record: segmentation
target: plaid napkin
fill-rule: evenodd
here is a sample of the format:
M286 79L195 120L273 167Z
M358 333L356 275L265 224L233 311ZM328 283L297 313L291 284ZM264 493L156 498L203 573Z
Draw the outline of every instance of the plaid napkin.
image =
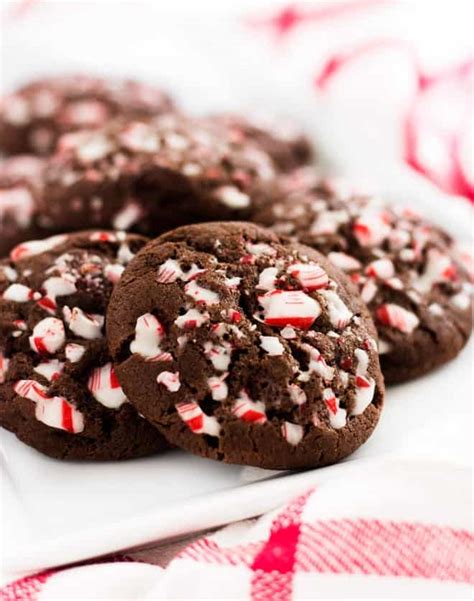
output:
M474 549L472 518L471 474L469 469L447 464L385 460L365 464L343 472L292 500L285 506L254 521L237 523L187 544L176 553L177 547L160 547L113 558L105 562L45 572L19 580L0 591L2 601L45 601L61 599L248 599L254 601L335 598L468 598L472 594Z

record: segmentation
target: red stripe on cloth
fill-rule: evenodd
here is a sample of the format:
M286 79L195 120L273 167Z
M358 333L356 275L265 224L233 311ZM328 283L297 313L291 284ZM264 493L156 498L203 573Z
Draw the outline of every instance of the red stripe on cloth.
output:
M104 563L121 562L134 562L143 563L125 554L117 554L102 559L89 562L83 562L66 567L48 570L29 576L20 579L0 589L0 601L37 601L45 582L57 573L68 569L88 565Z
M283 510L272 523L270 537L259 553L257 554L251 567L254 573L251 580L251 591L250 596L253 601L264 601L270 599L277 601L289 601L292 596L293 577L295 570L295 560L300 532L301 516L307 501L313 492L312 488L306 493L298 497L288 505Z
M23 578L8 585L0 590L0 597L1 601L36 601L42 588L44 583L53 575L56 573L56 570L50 570L39 574Z
M470 532L440 526L401 522L385 522L377 520L329 520L300 526L300 530L295 569L300 572L343 573L433 579L467 583L474 583L472 560L474 556L474 536Z
M327 3L324 5L308 7L307 4L299 6L295 4L290 4L281 8L275 13L268 17L247 19L247 24L252 27L268 27L274 30L279 38L286 36L298 26L309 22L318 23L322 21L335 20L354 15L361 10L366 10L386 3L386 0L352 0L348 2L343 2Z

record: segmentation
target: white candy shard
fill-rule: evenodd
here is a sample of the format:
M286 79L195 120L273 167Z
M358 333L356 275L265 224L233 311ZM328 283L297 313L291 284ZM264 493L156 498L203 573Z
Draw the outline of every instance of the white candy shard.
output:
M260 336L260 347L271 356L280 356L284 354L285 350L284 346L281 343L277 337L269 336Z
M303 389L296 384L292 383L288 387L291 399L295 404L300 405L304 404L307 400L306 394Z
M349 272L361 269L361 263L355 258L347 254L340 252L332 252L328 254L328 258L331 262L334 265L345 272Z
M65 348L65 353L66 359L72 363L76 363L80 361L84 354L86 349L81 345L74 343L68 343Z
M50 382L56 380L61 374L64 368L64 363L63 363L56 359L53 359L39 363L34 369L35 372L41 375L45 378Z
M233 186L222 186L214 191L214 196L224 204L232 209L244 209L250 205L250 197L246 194L242 192L237 188Z
M209 377L207 381L209 388L211 392L212 399L216 401L222 401L226 399L228 395L228 387L224 380L228 377L228 372L226 372L220 376L215 376Z
M324 358L321 354L318 349L306 343L305 343L300 346L308 353L310 359L308 367L308 372L304 372L298 377L302 381L307 381L309 378L309 374L314 372L320 376L326 381L330 381L334 378L335 369L327 364Z
M175 372L175 373L167 371L163 371L158 374L157 379L158 384L162 384L170 392L176 392L180 389L181 385L179 376L179 372Z
M302 439L304 433L302 425L295 424L287 421L284 421L281 427L282 436L288 443L294 446L298 445Z
M10 361L8 358L6 358L0 350L0 384L4 383L6 379L6 375L9 367Z
M204 344L204 351L205 355L211 362L214 368L219 371L226 371L230 365L232 350L230 343L223 341L220 343L214 343L210 341L206 341Z
M187 295L191 297L199 304L210 305L214 305L219 303L220 301L219 295L215 292L199 285L196 281L192 280L186 284L184 290Z
M269 291L274 290L276 282L278 270L276 267L268 267L263 269L259 276L259 280L258 283L257 288L262 290Z
M351 412L351 415L358 415L362 414L373 399L375 391L375 383L374 379L367 376L367 374L369 363L369 356L367 352L361 349L356 349L354 353L358 362L356 370L356 377L355 381L356 387L356 392L355 396L354 407Z
M335 290L322 290L320 293L326 301L330 321L333 326L339 329L344 329L348 324L352 318L353 314L347 307Z
M104 315L88 314L78 307L73 307L72 311L67 305L63 309L63 316L70 330L78 336L90 340L102 338L102 330L105 320Z
M134 354L138 354L143 357L148 361L172 361L172 354L162 350L160 346L165 334L163 326L154 315L147 313L137 319L135 331L135 337L130 346L130 351Z
M10 301L20 303L24 303L34 299L35 298L35 294L31 288L22 284L14 283L9 286L3 293L3 300ZM39 297L42 295L38 295L38 299Z

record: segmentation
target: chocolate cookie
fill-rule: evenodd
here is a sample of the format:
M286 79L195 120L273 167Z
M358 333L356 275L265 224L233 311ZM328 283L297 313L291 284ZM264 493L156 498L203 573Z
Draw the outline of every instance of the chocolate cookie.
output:
M271 198L271 191L266 188L274 176L273 164L265 153L247 144L231 143L214 128L202 122L171 115L147 122L119 120L100 130L67 134L59 141L57 153L51 158L45 173L45 188L42 209L43 224L52 229L71 230L85 223L92 227L132 230L142 233L155 235L183 224L224 219L246 219Z
M276 231L326 254L332 263L347 273L359 288L363 300L369 307L377 327L380 341L381 365L386 381L393 383L405 381L428 372L455 357L467 342L472 328L471 286L467 272L459 261L450 236L411 210L381 206L373 198L341 194L331 182L319 180L311 170L301 170L281 180L285 200L277 202L259 215L256 220Z
M215 115L210 119L219 127L223 127L234 141L239 144L243 142L254 144L268 154L273 161L277 170L283 172L289 172L314 160L314 153L311 142L294 124L282 121L270 123L266 123L234 114L225 114L221 115Z
M45 155L52 152L60 135L66 132L99 127L112 117L122 115L138 118L156 115L173 110L173 104L169 97L159 89L131 80L110 80L80 75L53 77L33 82L21 88L17 92L3 98L0 105L0 151L9 154L31 153L41 155Z
M169 441L196 454L226 462L280 469L322 466L343 459L368 439L378 420L384 392L371 319L348 279L319 254L303 246L283 242L272 232L248 223L210 223L179 228L153 241L131 262L114 292L109 307L107 332L119 379L130 400L146 418L165 434Z
M118 384L104 336L104 319L110 295L126 264L147 241L139 236L97 231L28 242L12 250L11 259L0 262L0 425L10 430L23 442L49 456L64 459L122 459L140 456L163 449L167 445L156 430L137 414Z
M21 155L0 162L0 257L4 256L17 244L23 241L37 237L41 234L37 219L38 201L42 184L42 174L44 167L44 160L29 155Z

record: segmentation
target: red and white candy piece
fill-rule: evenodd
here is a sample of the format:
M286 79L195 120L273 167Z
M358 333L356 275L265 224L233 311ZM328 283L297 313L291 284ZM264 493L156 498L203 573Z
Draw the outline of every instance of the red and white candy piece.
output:
M344 329L348 324L352 318L353 314L347 307L335 290L322 290L320 293L326 301L330 321L333 326L338 329Z
M378 212L368 211L355 219L353 226L353 233L361 247L371 247L381 245L391 232L391 228L387 221L383 212Z
M55 276L47 279L42 286L46 293L45 297L38 302L38 305L49 312L55 312L57 308L56 299L59 296L67 296L75 293L77 289L72 277L68 277L66 274L60 277Z
M287 272L294 278L296 279L303 288L310 291L324 288L328 288L329 280L327 273L319 265L310 263L307 264L301 263L291 265L287 268Z
M105 320L102 315L88 314L78 307L75 307L71 310L67 305L63 309L63 313L65 320L68 325L70 330L78 336L90 340L102 338L102 330Z
M185 285L184 290L187 295L193 298L196 303L208 306L218 304L220 301L219 295L215 292L199 285L195 280L191 280Z
M111 409L117 409L127 401L127 399L118 381L113 365L110 362L105 365L93 370L88 380L88 388L96 400L104 406Z
M302 291L293 291L275 290L257 298L264 309L264 321L267 325L279 327L292 326L303 329L309 329L321 312L321 308L318 302L306 294Z
M36 293L29 287L22 284L17 283L13 283L4 291L3 296L3 300L19 303L25 303L30 301L39 299L42 295L40 293Z
M330 211L321 211L311 226L311 233L318 235L324 235L336 233L342 223L343 224L349 220L349 216L346 210Z
M361 349L356 349L354 353L358 362L356 370L356 376L355 380L356 388L356 392L354 402L354 406L351 412L351 415L358 415L362 414L372 401L375 393L375 383L374 379L367 376L369 361L369 356L367 352Z
M355 258L345 253L341 252L332 252L328 254L328 258L331 262L334 265L345 272L349 272L359 270L361 267L361 263Z
M232 348L230 343L223 341L220 343L214 343L210 341L206 341L204 344L204 354L211 362L214 368L219 371L226 371L230 364L232 352Z
M88 238L92 241L114 243L118 242L117 236L115 232L103 231L93 232Z
M209 388L211 392L212 399L215 401L222 401L226 399L228 395L228 387L224 380L228 377L228 372L226 372L220 376L215 376L209 377L207 381Z
M193 263L190 269L185 272L182 269L178 261L174 259L168 259L158 268L157 278L157 282L165 284L173 283L179 279L186 282L191 280L196 277L198 273L202 273L206 270L201 269Z
M384 280L390 278L392 278L395 274L395 269L393 263L390 259L383 258L373 261L367 265L365 270L365 274L370 277L374 277L379 278Z
M456 279L457 275L457 271L455 266L450 257L446 254L441 252L435 248L431 248L427 254L427 263L423 274L413 283L413 287L420 293L426 293L430 291L435 284L446 282Z
M326 381L329 382L334 378L335 369L327 364L324 358L318 349L306 343L305 343L300 346L308 353L310 359L307 372L303 372L298 379L301 381L308 381L310 374L314 372Z
M190 309L184 314L178 317L174 322L179 328L188 330L197 328L201 326L210 319L209 313L200 311L195 308Z
M339 406L340 401L331 388L325 388L323 391L323 399L325 403L329 413L329 417L331 426L336 429L340 429L346 425L346 418L347 412Z
M158 384L162 384L169 392L176 392L180 389L181 385L179 376L179 372L175 372L175 373L167 371L163 371L158 374L157 379Z
M65 332L63 322L57 318L49 317L37 323L33 330L32 334L29 339L30 347L36 352L42 354L54 354L65 344Z
M83 414L79 411L63 397L49 397L46 388L34 380L19 380L14 386L14 390L17 395L32 401L36 404L35 416L37 420L51 427L64 430L70 433L81 433L84 429L84 419Z
M304 391L301 387L293 383L288 386L288 388L292 402L298 405L303 405L307 401L307 397Z
M10 361L9 359L5 357L1 351L0 352L0 384L4 383L6 379L6 375L9 367Z
M398 305L388 303L390 304L384 304L377 308L376 313L378 321L384 325L390 326L406 334L411 334L419 324L419 319L415 314Z
M135 331L135 338L130 345L130 351L134 354L138 354L148 361L172 361L173 357L170 353L162 350L160 346L165 334L164 328L158 319L154 315L147 313L137 319Z
M50 382L57 380L61 374L64 368L64 363L56 359L52 359L39 363L34 369L35 372L41 375L45 378Z
M42 240L36 240L23 243L17 246L11 251L10 256L11 260L15 262L21 259L27 258L51 250L66 241L68 235L58 235Z
M194 434L206 434L211 436L219 437L220 425L215 417L206 415L195 401L189 401L176 404L176 409L181 419L182 419Z
M291 445L294 446L298 445L301 441L303 437L304 431L302 426L297 424L292 423L285 420L281 426L282 437Z
M257 424L264 424L267 420L264 403L259 401L252 401L247 393L243 389L234 403L232 410L232 414L244 421Z
M65 348L65 353L66 359L72 363L76 363L80 361L84 354L86 350L84 346L74 343L68 343Z

